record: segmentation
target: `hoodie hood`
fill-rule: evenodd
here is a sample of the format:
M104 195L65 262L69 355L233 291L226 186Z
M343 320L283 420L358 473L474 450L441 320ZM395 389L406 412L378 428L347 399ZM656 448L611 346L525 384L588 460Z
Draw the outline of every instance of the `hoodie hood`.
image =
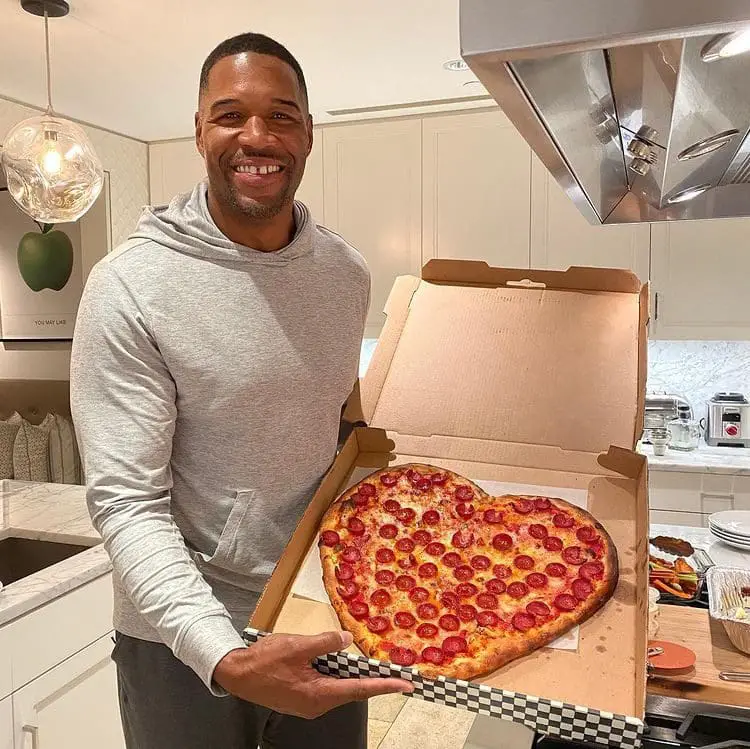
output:
M179 252L206 259L274 265L284 265L312 251L312 237L315 227L306 206L298 201L294 202L295 236L287 246L275 252L264 252L235 243L225 236L214 223L207 206L207 181L203 180L197 184L191 192L178 195L167 205L148 207L142 214L130 239L146 239Z

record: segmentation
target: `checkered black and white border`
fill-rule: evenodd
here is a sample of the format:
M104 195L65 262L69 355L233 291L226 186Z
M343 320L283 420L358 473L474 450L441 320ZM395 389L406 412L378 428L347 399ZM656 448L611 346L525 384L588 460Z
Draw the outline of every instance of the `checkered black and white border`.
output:
M625 749L637 749L641 744L644 726L637 718L604 712L584 707L495 688L480 684L441 677L435 680L424 678L415 669L402 667L385 662L343 652L335 652L315 659L312 664L319 672L343 678L378 677L396 677L412 681L415 686L414 697L522 724L543 735ZM253 643L268 633L247 627L242 635L247 643Z

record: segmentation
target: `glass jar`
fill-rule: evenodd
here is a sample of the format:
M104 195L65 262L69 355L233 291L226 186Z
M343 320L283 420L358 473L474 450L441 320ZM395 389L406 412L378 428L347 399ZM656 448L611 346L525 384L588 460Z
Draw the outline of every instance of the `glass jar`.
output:
M678 418L669 422L668 426L670 434L670 440L669 445L670 449L682 451L692 451L698 448L700 442L701 432L700 423L693 419L683 418Z

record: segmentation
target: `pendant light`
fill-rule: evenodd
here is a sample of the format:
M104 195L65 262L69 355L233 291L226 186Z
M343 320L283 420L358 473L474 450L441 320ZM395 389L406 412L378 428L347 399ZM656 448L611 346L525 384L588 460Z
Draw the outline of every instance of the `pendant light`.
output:
M103 184L103 171L102 166L84 130L75 123L57 116L52 109L51 91L48 19L68 15L69 6L66 0L21 0L21 6L27 12L44 18L46 50L47 109L43 115L24 120L13 127L4 140L2 154L2 164L6 177L8 191L16 204L34 220L48 224L77 221L89 210L100 194Z

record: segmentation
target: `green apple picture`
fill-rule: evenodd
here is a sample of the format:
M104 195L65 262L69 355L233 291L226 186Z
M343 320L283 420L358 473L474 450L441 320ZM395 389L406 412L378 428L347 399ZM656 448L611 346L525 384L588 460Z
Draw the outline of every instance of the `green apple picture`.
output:
M25 283L31 290L38 292L46 288L58 291L64 288L70 278L74 262L74 249L70 238L62 230L53 230L53 224L44 224L41 232L29 232L23 235L18 245L17 258L18 268Z

